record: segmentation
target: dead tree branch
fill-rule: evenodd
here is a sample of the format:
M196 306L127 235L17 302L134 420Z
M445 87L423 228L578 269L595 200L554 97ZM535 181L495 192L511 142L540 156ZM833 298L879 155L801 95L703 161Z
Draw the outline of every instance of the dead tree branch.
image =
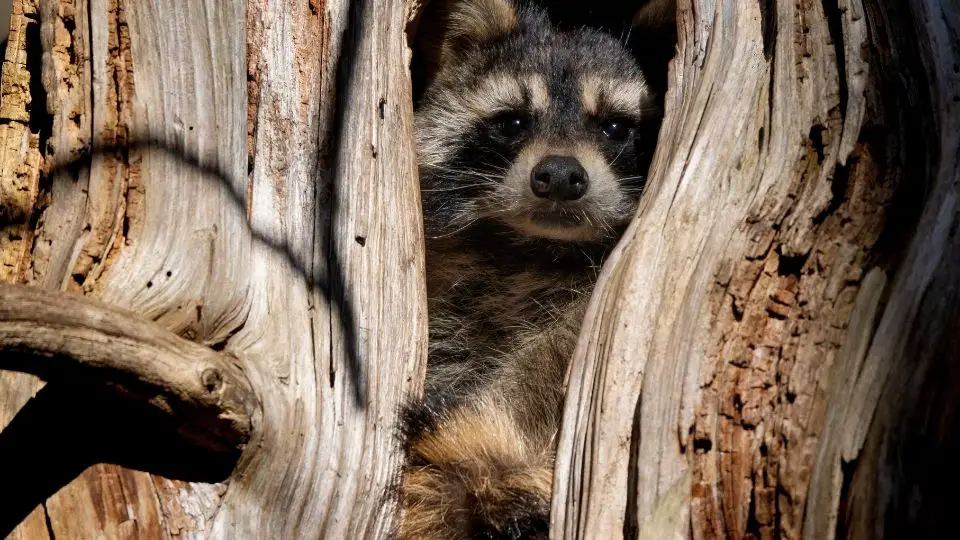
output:
M0 368L34 374L48 381L79 379L88 382L100 382L128 394L134 394L180 424L179 434L192 443L216 453L228 453L242 449L250 438L259 414L259 403L246 376L236 359L184 339L129 312L81 296L0 283Z

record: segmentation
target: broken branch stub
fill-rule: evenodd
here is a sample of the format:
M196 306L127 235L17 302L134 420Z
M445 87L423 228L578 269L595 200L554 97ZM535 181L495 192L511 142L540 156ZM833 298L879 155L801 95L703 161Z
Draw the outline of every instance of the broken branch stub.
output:
M182 338L130 312L84 297L59 292L0 283L0 369L30 373L48 381L59 380L101 383L151 407L173 422L185 442L212 453L238 456L252 435L259 418L260 404L247 377L236 359Z

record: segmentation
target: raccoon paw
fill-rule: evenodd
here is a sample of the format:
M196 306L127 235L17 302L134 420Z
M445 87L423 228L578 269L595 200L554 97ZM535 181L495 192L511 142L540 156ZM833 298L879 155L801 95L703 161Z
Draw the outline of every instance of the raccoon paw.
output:
M553 470L553 453L548 444L537 445L526 438L507 412L492 407L473 404L424 422L431 415L415 414L417 430L408 441L408 465L402 480L402 515L399 533L401 539L458 539L513 540L548 537L550 504Z

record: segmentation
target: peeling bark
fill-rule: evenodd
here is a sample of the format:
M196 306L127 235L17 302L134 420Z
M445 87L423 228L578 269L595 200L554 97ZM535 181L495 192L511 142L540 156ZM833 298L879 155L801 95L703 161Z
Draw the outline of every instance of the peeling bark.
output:
M0 174L4 180L0 185L0 281L11 282L21 281L28 260L27 255L35 233L28 223L37 202L40 178L40 144L41 136L38 117L43 111L37 111L43 100L43 95L33 98L33 92L40 83L38 56L41 52L36 7L32 2L13 2L10 24L10 32L3 62L3 83L0 96Z

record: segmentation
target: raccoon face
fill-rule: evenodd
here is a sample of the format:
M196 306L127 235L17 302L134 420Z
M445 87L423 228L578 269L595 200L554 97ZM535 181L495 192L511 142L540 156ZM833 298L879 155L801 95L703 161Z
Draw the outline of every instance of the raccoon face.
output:
M651 150L655 141L638 141L638 126L653 119L653 96L627 47L603 32L587 29L559 33L540 10L515 8L504 0L463 0L450 12L439 53L439 66L418 107L416 122L423 203L428 235L451 235L479 221L497 221L523 237L567 241L593 241L616 237L620 229L632 218L643 185L638 166L638 148Z

